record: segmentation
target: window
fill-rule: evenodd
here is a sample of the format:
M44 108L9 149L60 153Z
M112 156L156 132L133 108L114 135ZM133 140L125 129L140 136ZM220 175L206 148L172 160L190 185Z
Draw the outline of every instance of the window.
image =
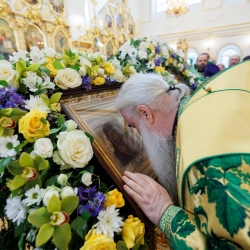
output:
M198 52L194 49L189 49L187 55L187 63L190 64L191 64L191 60L193 65L194 64L195 64L198 57Z
M229 60L230 56L235 55L235 54L240 55L240 51L238 47L234 45L228 45L230 46L226 46L220 50L222 51L219 52L218 63L220 64L224 64L225 67L228 67L229 63Z
M168 0L157 0L157 12L162 12L167 10L167 4ZM189 6L190 5L201 3L201 0L186 0L186 2Z

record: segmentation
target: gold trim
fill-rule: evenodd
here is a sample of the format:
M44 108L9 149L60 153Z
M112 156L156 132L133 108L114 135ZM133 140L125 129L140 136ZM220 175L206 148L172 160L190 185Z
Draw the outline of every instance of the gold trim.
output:
M34 4L29 4L26 0L22 0L22 3L25 5L30 7L34 9L40 9L41 7L42 0L37 0L38 2L39 3L32 5Z
M55 14L58 15L62 15L62 13L65 17L65 2L66 1L62 0L63 4L63 11L61 12L57 12L53 9L53 5L51 4L50 0L48 0L48 4L50 8L50 11Z

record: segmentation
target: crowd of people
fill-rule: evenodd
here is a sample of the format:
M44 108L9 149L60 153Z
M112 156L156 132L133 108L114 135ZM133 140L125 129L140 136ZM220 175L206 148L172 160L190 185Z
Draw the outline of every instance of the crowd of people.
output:
M220 63L216 65L213 61L210 60L210 55L207 53L203 53L199 55L197 59L193 69L200 77L203 80L210 77L215 74L226 69L225 65ZM228 68L229 68L237 64L241 61L241 59L239 55L235 54L235 55L230 56L229 60L229 64ZM245 56L242 61L249 60L250 60L250 56Z

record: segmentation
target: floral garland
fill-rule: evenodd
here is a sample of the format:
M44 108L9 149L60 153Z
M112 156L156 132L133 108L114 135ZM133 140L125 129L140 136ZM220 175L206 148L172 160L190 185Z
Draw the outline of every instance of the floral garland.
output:
M98 85L111 82L115 67L108 61L106 57L99 54L81 54L67 49L61 55L49 47L41 50L37 47L32 47L30 53L23 51L15 52L9 61L0 61L0 188L1 192L0 201L0 210L1 218L6 218L8 226L0 231L0 249L24 249L26 242L37 249L80 249L84 250L106 246L110 249L139 249L140 246L147 249L144 239L145 225L137 218L131 215L127 217L120 215L121 209L125 204L121 192L101 182L101 177L95 175L94 168L91 164L93 154L92 143L94 139L89 134L77 129L77 124L72 120L65 121L65 117L61 112L60 99L62 94L57 90L80 87L90 89L92 84Z
M173 49L169 47L167 43L162 42L156 38L153 39L145 37L140 37L136 38L132 38L121 46L117 55L115 55L111 61L116 68L117 72L120 76L121 80L126 80L126 77L128 77L135 72L140 72L145 73L154 72L162 75L165 80L171 85L177 84L178 82L175 75L180 75L187 84L193 89L202 83L199 79L198 75L190 70L188 65L181 56L176 53Z

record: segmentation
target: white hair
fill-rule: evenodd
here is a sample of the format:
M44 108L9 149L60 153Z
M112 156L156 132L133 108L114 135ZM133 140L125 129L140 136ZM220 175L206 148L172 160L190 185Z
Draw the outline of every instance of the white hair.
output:
M169 111L175 108L177 108L180 101L184 96L189 96L191 91L187 85L180 83L175 85L175 89L170 90L170 85L164 80L162 76L155 74L144 74L140 73L132 76L123 84L119 92L115 102L115 108L119 111L125 108L129 108L128 112L132 114L131 115L136 113L136 109L138 105L144 105L156 110ZM173 98L169 98L170 95Z

